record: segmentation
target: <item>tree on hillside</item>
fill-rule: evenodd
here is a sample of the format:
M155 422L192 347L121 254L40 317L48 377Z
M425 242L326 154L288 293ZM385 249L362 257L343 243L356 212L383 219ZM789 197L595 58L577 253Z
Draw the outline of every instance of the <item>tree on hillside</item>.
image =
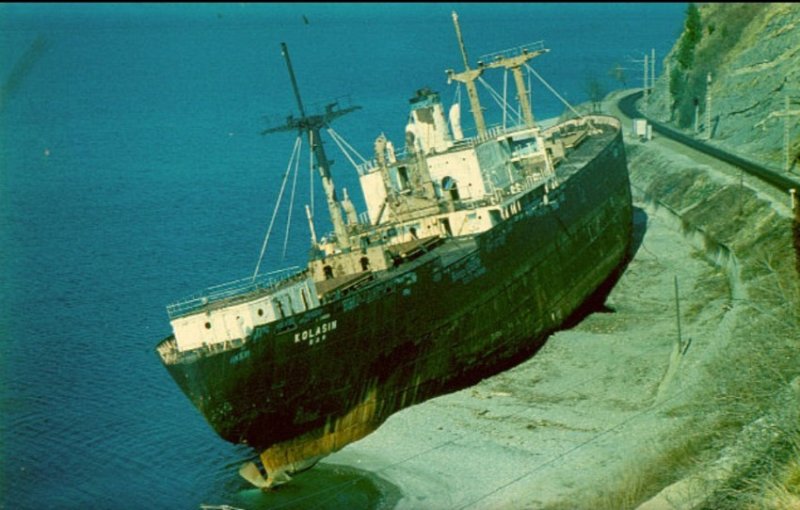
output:
M612 77L620 83L623 87L627 87L627 76L623 67L618 63L609 73Z
M677 54L678 65L672 71L670 77L670 91L672 99L672 117L682 127L688 126L694 114L694 109L691 98L692 90L697 96L699 88L695 87L698 74L691 69L695 62L695 50L703 35L702 21L699 10L694 3L689 3L686 12L686 18L684 24L684 30L680 39Z
M592 104L592 108L593 112L599 112L601 108L601 103L607 92L605 87L595 74L591 73L587 73L584 88L587 95Z
M688 69L692 66L694 59L694 52L697 45L702 37L702 24L699 10L694 3L690 3L687 8L683 34L681 39L677 57L680 64L684 69Z

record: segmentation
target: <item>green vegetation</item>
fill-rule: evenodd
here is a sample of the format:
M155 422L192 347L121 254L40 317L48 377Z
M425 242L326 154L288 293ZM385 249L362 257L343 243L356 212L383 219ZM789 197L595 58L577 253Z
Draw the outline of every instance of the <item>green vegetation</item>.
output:
M742 43L743 34L748 24L757 17L767 4L746 3L719 5L712 4L704 6L702 11L691 2L687 8L684 29L679 41L675 57L675 64L670 73L670 95L672 100L671 117L682 128L690 127L694 123L695 99L700 107L700 115L704 114L708 75L716 76L720 69L725 58L735 45Z
M683 69L688 69L692 66L694 59L694 52L697 45L700 41L702 37L702 24L699 10L694 3L690 3L687 8L687 15L684 26L684 31L681 37L677 58L679 63Z
M600 112L601 108L601 104L607 93L606 88L594 73L587 73L584 88L587 95L592 104L592 112L595 113Z
M670 72L670 92L672 99L672 115L681 127L688 127L693 120L694 112L695 97L691 97L694 87L687 87L689 79L693 75L690 71L695 61L695 50L702 37L702 20L699 10L694 3L690 3L687 8L683 32L679 41L677 56L678 65Z

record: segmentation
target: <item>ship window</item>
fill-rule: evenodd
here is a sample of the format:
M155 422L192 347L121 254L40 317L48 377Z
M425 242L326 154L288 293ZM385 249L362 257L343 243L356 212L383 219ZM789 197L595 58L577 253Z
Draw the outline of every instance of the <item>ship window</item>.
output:
M207 329L211 329L211 327L212 327L210 322L206 322L205 324L205 328Z
M367 257L363 257L360 259L361 267L362 265L362 270L365 271L369 270L369 260Z
M329 265L327 265L323 267L324 273L326 279L332 279L334 276L332 267Z
M402 190L409 189L410 187L408 172L406 167L398 167L398 176L400 183L400 189Z
M443 191L449 191L451 196L452 200L459 200L460 198L456 181L452 177L447 176L442 179L441 187Z

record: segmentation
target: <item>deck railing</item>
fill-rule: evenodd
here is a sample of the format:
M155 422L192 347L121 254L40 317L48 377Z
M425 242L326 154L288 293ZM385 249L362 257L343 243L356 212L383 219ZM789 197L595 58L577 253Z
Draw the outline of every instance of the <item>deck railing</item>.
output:
M275 288L284 282L302 273L304 269L296 266L258 275L254 278L249 277L210 287L198 293L167 306L167 311L170 319L186 315L205 306L210 303L219 301L260 290L267 290Z

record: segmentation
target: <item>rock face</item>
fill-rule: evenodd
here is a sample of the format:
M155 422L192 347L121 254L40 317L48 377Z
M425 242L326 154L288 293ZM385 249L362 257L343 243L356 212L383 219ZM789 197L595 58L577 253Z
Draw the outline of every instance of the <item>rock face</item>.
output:
M657 80L646 111L656 120L667 122L691 132L695 131L695 113L699 112L697 124L701 138L705 136L709 91L712 137L711 142L725 149L757 162L782 170L784 166L784 120L789 122L790 161L796 160L800 151L800 115L781 117L769 114L785 110L785 97L790 96L790 111L800 112L800 4L783 3L751 4L708 3L699 7L700 20L699 41L687 43L691 29L687 27L663 63L662 74ZM800 171L795 161L792 172ZM710 86L706 82L710 72L712 80Z

